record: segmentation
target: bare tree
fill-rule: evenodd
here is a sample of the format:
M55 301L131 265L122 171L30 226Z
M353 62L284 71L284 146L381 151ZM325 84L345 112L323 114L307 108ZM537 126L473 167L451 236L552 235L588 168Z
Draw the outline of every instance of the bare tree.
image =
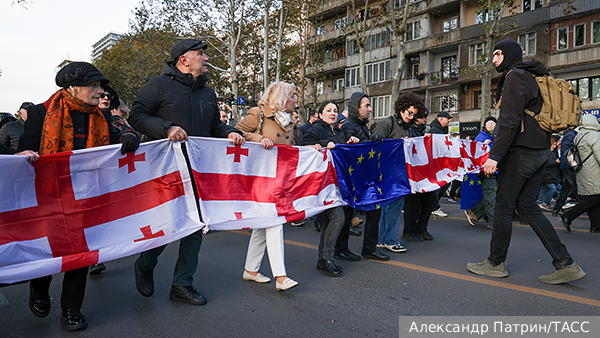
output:
M393 76L393 81L391 97L391 101L395 102L400 92L400 86L401 82L404 77L404 72L406 68L405 62L406 58L406 51L405 46L407 26L407 21L409 17L414 11L414 5L406 1L405 5L396 10L394 1L388 1L388 8L387 12L389 17L388 22L390 29L396 43L397 66Z
M280 81L281 75L282 49L283 51L283 37L288 15L288 9L286 5L282 3L282 7L280 10L278 30L277 51L276 75L276 81Z
M382 16L372 15L369 6L369 0L364 0L364 8L362 14L357 12L356 5L359 0L352 0L352 16L350 20L350 26L349 26L355 37L355 43L359 50L359 75L361 88L362 92L368 94L368 91L366 81L365 52L366 44L371 35L373 29L377 27L377 19ZM359 17L357 19L357 13Z

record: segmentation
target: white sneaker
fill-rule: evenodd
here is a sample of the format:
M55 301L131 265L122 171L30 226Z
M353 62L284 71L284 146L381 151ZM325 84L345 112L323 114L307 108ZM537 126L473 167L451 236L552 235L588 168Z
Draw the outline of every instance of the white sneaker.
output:
M400 244L395 244L397 245L384 245L385 248L395 253L400 253L405 252L408 250L405 248Z
M385 248L386 246L385 244L381 243L377 243L376 247L379 248Z
M575 206L576 204L569 202L565 204L562 208L564 210L569 209Z
M283 283L276 282L276 287L277 291L284 291L292 288L298 285L298 282L290 278L286 278Z
M270 278L263 275L259 272L256 276L249 274L245 269L243 275L243 280L246 281L253 281L259 283L266 283L270 282L271 279Z
M448 216L448 214L444 212L440 207L439 209L432 212L431 214L438 217L442 217L443 218Z

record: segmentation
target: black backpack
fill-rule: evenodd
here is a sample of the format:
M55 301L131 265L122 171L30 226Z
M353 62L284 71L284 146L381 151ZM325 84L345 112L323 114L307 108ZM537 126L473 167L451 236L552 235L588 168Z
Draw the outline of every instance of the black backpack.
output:
M580 171L583 165L589 158L594 152L590 153L582 162L578 149L578 145L585 136L583 136L577 143L568 150L565 156L565 164L568 168L573 170L576 172Z

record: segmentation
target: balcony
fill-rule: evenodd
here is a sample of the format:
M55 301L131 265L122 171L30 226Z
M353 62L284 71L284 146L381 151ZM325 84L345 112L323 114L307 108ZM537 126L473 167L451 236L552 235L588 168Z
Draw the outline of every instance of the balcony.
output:
M344 90L339 90L341 91L326 93L319 95L316 96L318 102L322 102L331 100L334 101L342 101L344 98Z
M307 68L307 74L313 74L317 72L324 73L328 73L333 72L337 70L343 71L345 69L346 65L346 58L340 58L340 59L333 61L324 63L320 63L318 66L310 67Z
M432 86L442 85L455 83L457 82L459 77L458 73L454 74L446 72L440 71L436 71L438 72L432 72L427 75L429 75L428 80L428 84Z
M345 37L345 32L341 29L337 29L339 30L334 30L325 32L322 34L313 36L308 39L308 44L310 45L314 45L322 43L329 40L336 39L343 37Z
M405 80L402 80L400 84L400 89L401 91L404 90L416 88L421 87L421 80L417 79L409 79Z
M570 13L571 15L596 10L600 7L600 0L574 0L572 4L577 10ZM567 0L563 2L551 2L549 8L549 17L551 20L560 19L565 17L563 11L568 4Z
M350 2L350 0L323 0L321 5L316 8L312 15L310 15L310 20L314 20L317 17L326 18L340 14L346 12L346 7Z
M547 63L550 70L557 68L585 65L588 64L597 63L600 58L600 46L595 45L574 49L568 49L564 51L549 54Z
M459 44L461 37L461 29L455 29L451 31L429 36L424 38L415 40L409 41L405 44L406 50L412 52L422 50L430 49L436 47L454 43Z

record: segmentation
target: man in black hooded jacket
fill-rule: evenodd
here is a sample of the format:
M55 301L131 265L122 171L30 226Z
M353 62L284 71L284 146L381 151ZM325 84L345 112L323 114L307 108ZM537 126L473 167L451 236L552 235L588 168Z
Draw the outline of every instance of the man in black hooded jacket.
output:
M493 62L498 72L502 73L496 92L496 100L500 105L500 112L496 130L497 135L489 157L484 166L484 173L489 176L499 170L494 226L492 234L490 255L484 262L467 264L467 268L473 273L493 277L508 277L505 262L511 237L513 211L516 207L519 215L523 215L538 236L553 259L552 263L555 268L550 274L538 277L541 282L549 284L561 284L581 279L586 275L572 258L549 221L543 214L536 202L536 198L539 191L545 162L550 152L550 133L540 128L536 120L524 112L526 108L536 113L540 112L543 101L535 76L549 75L547 69L537 60L522 62L522 49L515 40L505 39L494 46Z
M343 124L341 128L346 137L354 136L362 142L375 141L380 141L384 138L376 134L371 135L367 126L369 116L372 111L370 100L367 94L360 92L355 92L351 96L348 102L348 120ZM389 256L381 252L377 249L379 224L381 216L381 209L366 211L366 221L364 229L362 256L366 258L378 260L389 260ZM349 250L348 244L351 222L354 211L353 207L347 206L344 208L345 216L345 222L339 234L335 249L335 258L353 261L360 260L360 256L356 255Z
M244 139L240 131L221 122L215 92L205 84L208 71L208 58L204 52L207 46L199 39L186 39L178 42L171 48L170 56L172 60L165 64L161 75L150 78L142 87L133 104L128 121L133 128L153 140L167 137L173 141L185 141L189 136L219 137L232 139L234 144L244 144ZM197 268L199 250L202 242L202 232L198 231L180 240L180 247L170 294L170 300L185 302L192 305L204 305L207 301L193 286L193 276ZM142 253L134 265L137 289L143 296L150 297L154 292L153 271L166 245Z

